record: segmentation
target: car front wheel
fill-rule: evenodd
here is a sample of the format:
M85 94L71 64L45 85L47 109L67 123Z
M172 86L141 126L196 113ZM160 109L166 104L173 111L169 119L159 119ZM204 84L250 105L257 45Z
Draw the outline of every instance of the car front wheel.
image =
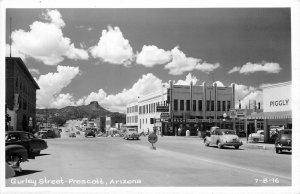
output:
M7 162L9 166L15 167L19 167L20 165L21 160L19 156L13 155L12 155L8 157L8 161Z
M282 153L282 149L278 148L276 148L276 152L277 154L281 154Z
M239 146L235 146L234 145L235 149L239 149Z
M205 146L209 146L209 142L205 140L204 142Z
M219 149L222 149L223 147L221 143L222 142L218 142L217 146L218 146Z

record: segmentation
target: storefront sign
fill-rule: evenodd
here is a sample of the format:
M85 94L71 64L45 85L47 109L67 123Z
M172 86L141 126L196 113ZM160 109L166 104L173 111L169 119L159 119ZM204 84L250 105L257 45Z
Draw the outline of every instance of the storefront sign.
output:
M161 113L160 118L163 119L169 119L170 116L169 113Z
M156 109L157 112L169 112L169 106L157 106Z
M263 88L263 108L264 112L271 112L290 111L291 109L291 102L292 104L291 97L291 82L285 82L287 83L283 83L270 86Z

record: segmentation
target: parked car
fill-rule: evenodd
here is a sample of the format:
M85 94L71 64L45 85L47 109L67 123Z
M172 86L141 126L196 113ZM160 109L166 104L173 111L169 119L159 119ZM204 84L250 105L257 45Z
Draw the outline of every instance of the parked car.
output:
M264 140L264 130L259 130L255 133L251 133L249 136L249 141L258 142L263 142Z
M137 139L138 140L140 136L139 135L137 131L135 130L137 129L132 128L128 128L125 133L124 138L124 139L128 140L126 139Z
M52 129L44 129L40 131L39 130L36 134L35 132L35 136L43 139L51 138L55 138L56 136L55 131Z
M234 130L226 129L215 128L210 130L210 135L205 137L204 140L204 142L206 146L217 145L220 149L224 147L222 146L232 146L236 149L240 149L239 148L242 144L242 143L239 139Z
M20 145L26 148L29 158L34 158L35 155L39 155L41 150L47 149L48 146L46 141L35 137L33 134L23 131L6 131L5 134L5 144L6 146L11 145Z
M34 134L34 136L38 138L47 139L48 138L47 133L47 131L43 130L41 131L39 131Z
M256 143L257 142L264 142L264 130L257 130L257 132L255 133L251 133L249 136L249 140L251 143L251 141ZM278 135L277 131L275 130L277 129L273 129L271 130L270 131L270 137L269 142L274 143Z
M94 137L96 136L95 131L92 129L86 129L85 132L85 137L91 136Z
M73 132L69 134L69 137L73 137L72 138L76 137L76 134Z
M23 162L28 161L28 153L25 147L20 145L15 145L11 144L13 145L6 145L5 148L5 158L6 164L16 172L21 172L22 170L20 166L20 163ZM10 176L14 176L13 174Z
M275 147L276 153L280 154L284 150L288 150L288 151L292 150L292 130L290 129L283 129L285 130L281 130L278 135L275 141Z
M80 131L77 131L76 134L80 135Z

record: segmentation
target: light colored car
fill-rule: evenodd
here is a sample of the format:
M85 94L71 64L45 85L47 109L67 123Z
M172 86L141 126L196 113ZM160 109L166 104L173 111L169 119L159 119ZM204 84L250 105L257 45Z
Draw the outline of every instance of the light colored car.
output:
M139 135L136 129L132 128L128 128L126 131L125 136L124 134L124 139L127 139L125 140L130 139L137 139L138 140L140 136Z
M214 145L219 146L217 147L221 149L225 146L232 146L236 149L240 149L239 148L242 144L242 143L234 130L226 129L214 128L210 130L210 135L205 137L204 140L205 145L208 146Z
M264 142L264 130L259 130L255 133L251 133L249 136L249 141L258 142Z

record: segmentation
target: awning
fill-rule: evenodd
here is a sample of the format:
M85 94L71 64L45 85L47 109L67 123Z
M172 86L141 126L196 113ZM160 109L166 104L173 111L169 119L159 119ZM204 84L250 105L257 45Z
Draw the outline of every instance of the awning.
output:
M283 111L281 112L268 112L254 113L254 114L252 113L251 115L247 116L247 119L288 119L292 118L292 111Z

